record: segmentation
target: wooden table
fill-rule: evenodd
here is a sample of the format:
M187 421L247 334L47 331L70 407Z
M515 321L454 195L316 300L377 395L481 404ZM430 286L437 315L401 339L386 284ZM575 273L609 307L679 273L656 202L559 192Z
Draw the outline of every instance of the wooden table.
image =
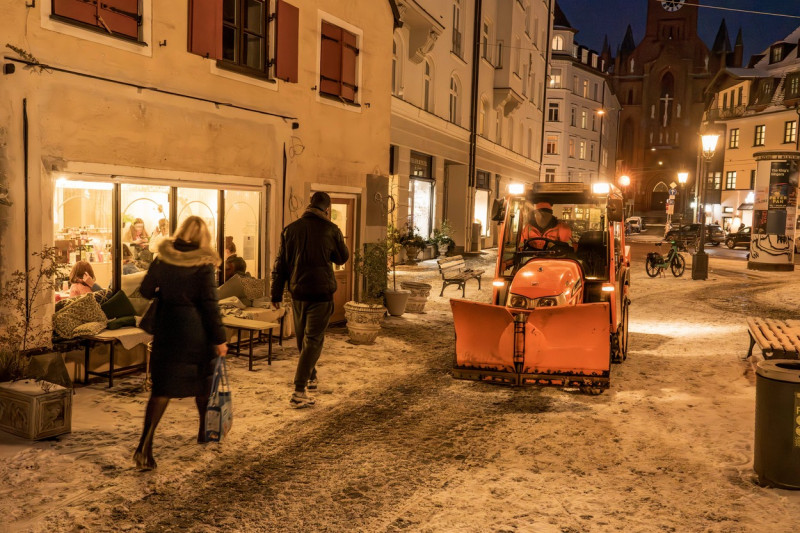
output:
M258 360L263 358L263 356L254 358L253 353L253 344L261 339L261 331L268 331L268 355L266 356L268 360L268 365L271 365L272 343L272 330L281 326L276 322L268 322L249 319L244 319L233 317L222 317L223 326L237 330L237 340L235 344L236 350L229 352L234 355L242 355L241 350L241 333L243 330L249 332L248 348L249 370L253 371L253 361ZM258 331L258 335L254 340L253 333ZM233 342L228 345L233 347Z
M115 376L135 370L147 370L147 354L144 362L122 367L115 368L115 346L118 342L128 349L139 344L147 344L153 337L138 328L130 327L117 330L105 330L96 335L79 336L84 345L85 353L85 381L87 384L91 375L108 378L108 388L113 387L113 380ZM104 344L109 345L109 370L104 372L90 371L89 367L91 347ZM129 343L127 337L133 339Z

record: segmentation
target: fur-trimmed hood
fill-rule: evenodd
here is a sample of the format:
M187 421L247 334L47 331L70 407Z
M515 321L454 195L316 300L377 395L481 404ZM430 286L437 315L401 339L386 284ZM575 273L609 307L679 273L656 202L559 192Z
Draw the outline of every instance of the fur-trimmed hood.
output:
M192 267L206 265L218 266L222 263L219 255L213 250L209 248L195 248L187 246L182 241L176 246L176 241L170 239L166 239L160 243L158 250L158 258L165 263L176 266L187 267Z

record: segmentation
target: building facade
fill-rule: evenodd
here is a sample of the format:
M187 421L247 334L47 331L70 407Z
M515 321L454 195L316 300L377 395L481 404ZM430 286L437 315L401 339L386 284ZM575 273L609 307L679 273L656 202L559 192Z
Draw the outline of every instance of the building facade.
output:
M8 45L0 91L0 184L8 191L0 210L0 266L4 276L28 264L28 258L44 244L55 245L68 265L78 260L90 261L101 286L124 287L123 256L130 250L139 269L145 271L154 253L132 242L138 226L151 238L163 218L169 234L190 214L206 219L221 255L226 237L231 237L253 277L268 277L282 227L301 215L313 191L327 191L334 199L333 220L343 228L351 250L365 239L369 175L388 175L390 98L389 76L393 28L400 24L395 1L363 2L356 11L348 1L315 1L253 0L248 2L184 0L158 3L152 0L121 0L106 3L65 0L57 2L6 2L0 28ZM338 270L337 311L353 292L351 266Z
M798 151L798 118L797 107L800 102L800 28L751 59L747 68L728 68L718 73L709 87L710 101L704 117L705 121L721 134L716 155L707 174L706 189L711 192L708 199L708 218L721 221L724 226L736 230L740 224L754 225L753 210L758 154Z
M395 223L400 227L409 224L426 237L446 219L453 228L457 251L475 250L494 245L496 241L495 227L489 218L492 199L504 194L508 182L532 183L540 179L542 124L549 36L551 27L551 0L400 0L399 5L403 26L395 31L393 47L391 122L391 192L397 203Z
M615 178L618 119L621 108L611 85L608 71L612 65L602 58L598 53L578 44L574 37L579 31L572 27L562 10L556 5L553 33L551 41L551 66L546 101L542 181L553 182L569 182L574 181L588 183L599 181L613 182Z
M613 82L622 107L618 145L618 171L631 176L635 211L663 220L666 215L665 205L668 198L670 185L677 182L677 172L687 171L690 175L686 191L692 190L696 183L699 146L698 134L705 106L704 99L705 89L722 66L740 67L743 49L740 32L735 47L731 46L724 20L710 50L697 34L698 0L672 1L648 0L646 32L644 38L636 45L630 25L615 59ZM680 205L689 205L688 200L679 198Z

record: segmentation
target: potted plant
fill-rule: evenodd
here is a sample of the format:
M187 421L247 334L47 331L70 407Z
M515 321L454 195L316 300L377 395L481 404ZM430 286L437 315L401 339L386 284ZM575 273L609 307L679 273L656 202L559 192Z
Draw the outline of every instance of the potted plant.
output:
M453 247L455 243L452 238L452 228L447 219L444 219L439 228L435 228L433 231L433 237L432 239L436 245L439 257L444 257L447 253L449 249Z
M40 310L48 304L58 276L65 275L65 266L57 261L57 249L46 246L41 251L32 254L39 259L39 264L25 271L15 271L0 287L0 299L3 303L3 308L0 312L0 330L4 332L0 339L0 429L33 440L55 436L71 431L71 392L67 388L53 383L25 378L30 352L45 350L52 347L52 328L42 321Z
M404 232L400 233L397 242L405 249L407 262L414 264L419 254L426 246L425 239L417 233L418 229L414 226L406 225Z
M387 228L386 250L390 258L392 277L392 283L391 288L387 287L384 291L384 296L388 313L393 316L402 316L406 309L407 304L412 293L404 287L399 290L397 289L395 257L399 249L398 239L399 233L394 226L390 224Z
M356 300L345 303L345 314L350 341L355 344L373 344L380 330L382 319L387 310L383 305L383 294L386 289L387 275L387 248L385 240L375 244L371 244L363 254L357 251L354 255L353 260L354 271L362 278L362 287L357 293Z

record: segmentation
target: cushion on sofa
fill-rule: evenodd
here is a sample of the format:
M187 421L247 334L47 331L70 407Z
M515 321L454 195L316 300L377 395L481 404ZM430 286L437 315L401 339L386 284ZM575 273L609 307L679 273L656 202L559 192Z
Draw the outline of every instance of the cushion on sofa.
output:
M249 277L240 277L240 283L242 284L246 298L251 301L265 297L266 285L266 280Z
M101 308L109 320L123 317L134 316L136 313L134 308L124 291L119 291L111 297L111 298L101 305Z
M53 324L54 330L59 337L67 338L71 338L75 336L74 330L82 324L93 322L101 322L104 327L107 322L107 317L91 293L77 298L72 302L53 315Z
M115 318L107 322L106 329L113 330L118 329L124 327L133 327L137 326L137 321L135 316L124 316L122 317Z

